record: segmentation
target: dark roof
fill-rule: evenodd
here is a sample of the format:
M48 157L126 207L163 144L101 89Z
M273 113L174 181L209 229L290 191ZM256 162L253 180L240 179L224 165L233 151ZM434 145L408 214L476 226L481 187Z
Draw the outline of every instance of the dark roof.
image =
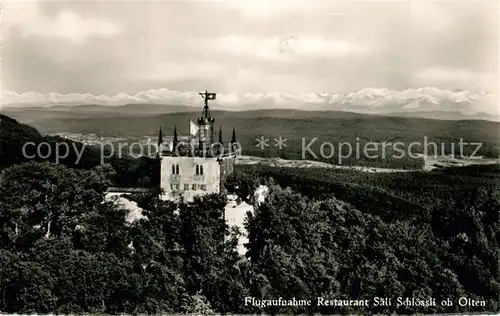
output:
M110 187L105 191L109 193L115 192L120 193L122 192L125 193L148 193L153 192L157 189L153 188L135 188L115 187Z

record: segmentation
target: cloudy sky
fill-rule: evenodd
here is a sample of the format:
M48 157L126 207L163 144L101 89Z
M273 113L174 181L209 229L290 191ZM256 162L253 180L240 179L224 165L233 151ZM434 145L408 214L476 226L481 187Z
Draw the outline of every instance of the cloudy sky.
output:
M6 0L3 15L3 89L22 93L30 91L66 93L87 93L113 95L121 93L134 94L144 90L166 88L177 91L212 90L221 93L287 92L292 93L322 92L345 93L371 87L399 90L429 86L452 90L460 89L496 92L498 84L498 1L443 2L401 1L347 3L343 1L327 2L284 0L212 1L166 1L153 3L32 1L21 3Z

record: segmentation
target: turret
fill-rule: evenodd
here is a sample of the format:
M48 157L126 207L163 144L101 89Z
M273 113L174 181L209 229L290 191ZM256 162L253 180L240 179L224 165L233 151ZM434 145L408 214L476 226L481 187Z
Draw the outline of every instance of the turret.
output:
M235 129L233 125L232 135L231 142L231 144L237 143L236 142Z
M219 133L218 142L220 145L223 145L222 135L221 126L219 129Z
M176 125L174 125L174 133L172 145L172 148L174 152L177 150L178 140L177 132L176 127Z
M163 143L163 135L161 126L159 130L158 141L158 145L164 144Z
M233 125L232 135L230 145L230 149L232 153L233 151L233 153L237 151L237 146L234 145L238 142L236 140L235 129Z

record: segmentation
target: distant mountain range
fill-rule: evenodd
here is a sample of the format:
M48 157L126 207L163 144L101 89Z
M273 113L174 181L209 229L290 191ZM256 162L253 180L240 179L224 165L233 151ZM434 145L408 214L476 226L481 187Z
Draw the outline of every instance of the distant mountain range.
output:
M218 94L211 108L220 110L235 111L266 109L297 109L311 111L342 111L393 116L430 118L451 120L476 119L500 121L498 103L495 95L485 92L476 92L464 90L452 91L429 87L399 91L386 89L367 88L351 93L342 94L320 93L291 94L287 93L244 93ZM200 111L202 102L198 92L179 92L166 89L156 89L129 95L123 93L113 96L72 93L64 95L56 93L43 94L35 92L19 94L5 90L2 99L4 112L14 114L31 112L44 117L74 117L136 115L145 115Z

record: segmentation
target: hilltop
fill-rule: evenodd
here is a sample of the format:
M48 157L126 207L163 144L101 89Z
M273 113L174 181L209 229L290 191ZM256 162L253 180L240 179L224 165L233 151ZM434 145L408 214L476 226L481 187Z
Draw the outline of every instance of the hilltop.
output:
M109 163L115 171L111 179L113 185L128 187L139 186L144 187L154 187L159 180L155 171L157 160L146 157L135 159L126 153L120 156L112 155L104 151L106 159L104 159L100 148L95 146L86 146L82 143L64 138L59 136L41 135L37 129L29 125L20 123L16 120L4 115L0 114L0 170L15 165L31 162L45 162L61 164L68 167L80 169L91 169L104 163ZM67 154L63 145L68 145L69 150ZM31 143L23 149L23 145ZM60 150L58 156L56 150ZM41 143L45 144L39 147Z
M15 163L19 163L26 160L22 153L22 148L25 142L32 142L39 143L42 139L41 134L34 128L28 125L22 124L15 120L5 115L0 114L0 168L3 166L7 166ZM29 152L30 156L33 152Z

